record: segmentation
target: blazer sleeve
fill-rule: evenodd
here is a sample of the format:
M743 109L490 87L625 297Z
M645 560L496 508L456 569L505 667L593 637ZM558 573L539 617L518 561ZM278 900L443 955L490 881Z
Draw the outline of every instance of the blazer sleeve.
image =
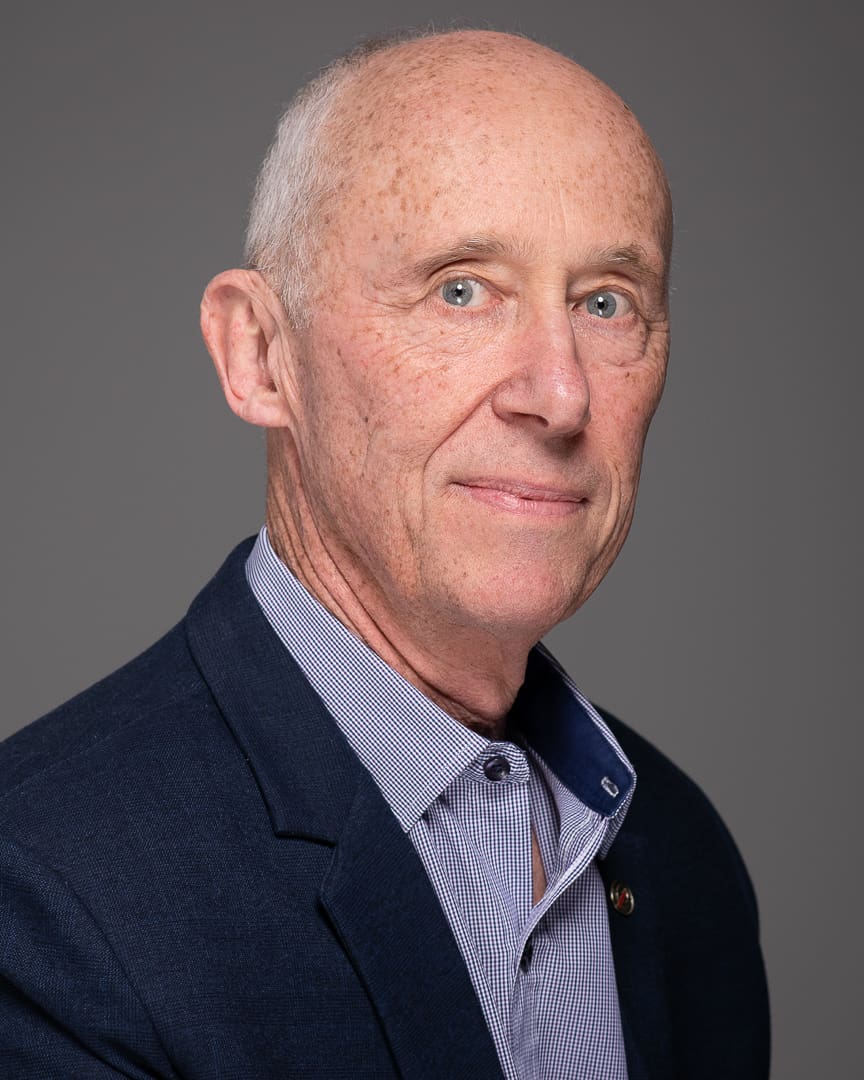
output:
M59 874L40 863L34 853L0 838L0 1080L106 1080L120 1076L142 1080L176 1078L151 1019L100 928Z

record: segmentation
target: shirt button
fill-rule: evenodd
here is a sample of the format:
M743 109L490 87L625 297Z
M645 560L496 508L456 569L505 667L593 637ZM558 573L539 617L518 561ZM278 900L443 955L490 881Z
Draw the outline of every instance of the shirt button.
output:
M615 798L619 795L619 788L617 784L615 784L613 780L607 776L604 776L601 781L601 786L603 789L610 797Z
M506 757L502 755L493 755L484 762L483 770L487 778L491 781L496 782L504 779L510 774L510 765Z

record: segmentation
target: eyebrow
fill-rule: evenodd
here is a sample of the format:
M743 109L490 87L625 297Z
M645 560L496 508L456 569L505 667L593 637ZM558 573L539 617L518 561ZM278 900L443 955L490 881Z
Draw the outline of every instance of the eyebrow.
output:
M528 260L533 256L529 249L489 236L477 235L463 238L450 247L438 251L414 263L410 269L411 276L421 280L430 276L442 267L464 260L490 258L514 258ZM665 288L666 276L665 268L658 270L643 247L637 244L608 247L594 252L585 262L585 268L597 270L610 267L620 267L661 289Z
M603 266L624 266L635 276L645 279L655 284L659 287L663 287L666 280L665 266L659 271L642 246L634 244L604 249L595 253L594 257L590 260L590 264L598 267Z
M423 279L431 275L444 266L464 260L472 259L512 257L516 253L511 245L492 237L477 235L464 238L450 247L438 251L414 263L411 268L412 277Z

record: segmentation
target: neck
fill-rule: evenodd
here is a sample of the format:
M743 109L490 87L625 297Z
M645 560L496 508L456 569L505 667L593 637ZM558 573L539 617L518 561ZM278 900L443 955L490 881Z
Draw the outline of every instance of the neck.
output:
M527 656L535 640L504 641L500 635L417 611L408 603L397 609L384 596L377 582L370 580L349 558L336 559L315 529L298 512L298 501L278 498L271 484L268 488L266 524L272 548L302 584L328 611L403 677L454 718L488 738L497 739L505 736L508 713L525 676Z

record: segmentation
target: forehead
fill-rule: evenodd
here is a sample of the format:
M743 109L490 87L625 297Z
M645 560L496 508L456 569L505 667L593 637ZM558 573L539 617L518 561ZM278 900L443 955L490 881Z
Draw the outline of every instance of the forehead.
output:
M667 226L665 180L653 149L630 111L607 87L564 58L529 42L524 49L477 51L408 56L395 63L384 58L355 85L329 141L338 151L339 192L333 206L330 231L347 239L362 231L379 241L412 238L421 246L427 233L436 235L448 227L460 233L471 227L484 234L507 233L543 244L545 234L571 233L595 245L637 242L663 255Z

